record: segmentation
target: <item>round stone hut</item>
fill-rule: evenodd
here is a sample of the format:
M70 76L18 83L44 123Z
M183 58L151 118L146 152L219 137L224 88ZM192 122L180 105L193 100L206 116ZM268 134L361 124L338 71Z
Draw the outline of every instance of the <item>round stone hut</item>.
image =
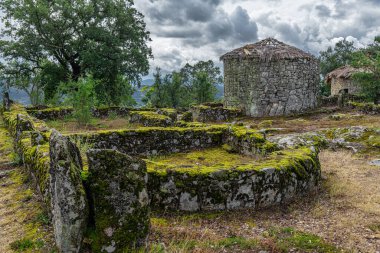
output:
M224 92L225 106L230 107L239 107L249 116L274 116L294 114L317 107L317 99L318 87L320 78L319 73L319 62L314 56L299 49L272 38L268 38L259 42L242 47L225 54L220 58L224 64Z

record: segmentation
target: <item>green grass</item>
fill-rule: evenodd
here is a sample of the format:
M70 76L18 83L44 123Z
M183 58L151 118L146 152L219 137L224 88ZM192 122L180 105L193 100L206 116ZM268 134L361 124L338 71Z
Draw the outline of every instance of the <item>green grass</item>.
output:
M242 237L228 237L230 238L226 238L219 241L216 244L212 245L214 244L210 244L215 247L212 248L217 248L221 249L228 248L238 248L243 250L256 249L259 245L259 244L258 240L254 239L249 239Z
M33 240L26 238L22 238L24 239L17 240L11 243L10 246L12 250L18 252L23 252L32 249L39 249L43 247L44 246L44 242L41 240Z
M294 248L303 252L313 252L328 253L341 252L343 251L334 246L324 241L321 237L308 233L297 231L289 226L285 228L273 228L269 230L269 234L272 239L276 242L276 245L280 251L284 252L288 252L290 249Z

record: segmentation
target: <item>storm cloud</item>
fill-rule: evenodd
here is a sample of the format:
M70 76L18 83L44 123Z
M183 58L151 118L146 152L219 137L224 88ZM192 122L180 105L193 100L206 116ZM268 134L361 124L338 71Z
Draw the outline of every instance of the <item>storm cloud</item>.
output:
M285 0L191 0L138 0L135 7L144 14L148 29L151 33L154 58L151 62L152 69L159 66L165 71L171 71L179 68L188 62L193 63L199 60L206 60L211 59L221 66L219 59L220 55L232 49L269 37L274 37L285 42L315 54L342 39L347 39L352 41L359 47L371 42L375 36L380 34L380 0L301 0L297 1Z

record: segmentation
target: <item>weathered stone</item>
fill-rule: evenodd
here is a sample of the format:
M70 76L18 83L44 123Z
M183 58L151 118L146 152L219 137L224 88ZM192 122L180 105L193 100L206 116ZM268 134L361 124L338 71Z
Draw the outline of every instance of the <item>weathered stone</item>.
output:
M145 162L114 150L100 150L94 149L87 152L89 167L88 185L94 208L94 213L96 237L93 247L95 252L125 252L130 249L146 246L149 229L149 200L146 187L148 178L147 175Z
M230 107L237 107L242 108L246 115L255 116L272 116L293 114L305 111L316 107L319 81L319 61L309 54L271 38L260 42L240 48L234 50L221 57L224 63L224 90L225 106ZM251 53L247 55L244 50L248 50ZM284 103L278 105L280 101Z
M215 166L206 169L174 168L169 164L153 162L148 162L148 187L152 208L189 211L237 209L250 207L256 208L270 206L292 198L299 194L304 194L317 185L320 180L320 166L318 158L318 150L311 148L304 148L297 150L280 151L272 154L267 161L262 161L260 165L249 164L233 166L229 169L219 168Z
M194 121L203 122L213 122L230 121L235 119L240 116L242 116L242 112L240 109L234 108L224 108L223 105L217 106L200 105L198 106L192 106L190 110L192 113L192 118Z
M377 159L370 161L370 165L379 166L380 166L380 159Z
M194 126L183 128L179 127L161 128L150 128L132 129L117 131L112 131L89 134L81 134L73 135L72 138L77 139L90 144L97 149L115 149L130 155L148 155L164 154L202 148L217 146L222 144L223 131L228 127L220 125L222 126L204 127L192 127Z
M164 115L161 110L160 112L162 114L150 111L135 111L130 113L130 123L138 123L143 125L144 126L158 126L165 127L173 125L173 121L171 117Z
M88 213L88 208L86 196L81 177L82 163L78 148L66 137L62 136L59 132L53 130L50 139L50 188L51 200L52 218L56 243L59 250L64 253L80 252L81 244L83 238L83 234L86 228Z

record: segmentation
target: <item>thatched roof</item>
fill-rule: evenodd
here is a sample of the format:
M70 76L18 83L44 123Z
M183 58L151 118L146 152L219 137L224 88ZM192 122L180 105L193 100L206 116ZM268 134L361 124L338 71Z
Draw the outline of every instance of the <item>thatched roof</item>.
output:
M333 78L338 78L347 79L351 78L352 75L356 73L362 72L366 71L365 70L352 67L352 66L347 65L336 69L331 72L327 74L325 79L327 83L330 83Z
M314 56L299 49L295 47L288 45L273 38L268 38L253 44L249 44L237 49L227 53L220 57L220 60L230 59L255 58L259 58L260 60L265 62L274 60L285 59L300 59L317 60Z

